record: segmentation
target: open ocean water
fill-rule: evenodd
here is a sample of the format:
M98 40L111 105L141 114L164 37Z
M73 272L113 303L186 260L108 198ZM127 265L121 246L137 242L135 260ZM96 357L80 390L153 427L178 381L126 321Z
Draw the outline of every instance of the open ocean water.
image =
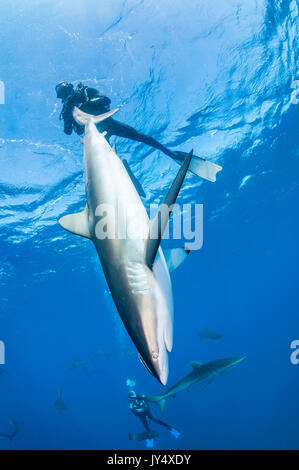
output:
M93 243L65 232L57 222L61 215L82 210L85 206L82 149L78 135L65 136L59 116L61 106L53 89L62 79L98 88L112 100L112 108L120 107L117 118L158 139L172 149L189 150L224 167L214 184L189 174L177 201L204 204L204 241L202 249L193 252L172 277L175 308L174 350L170 355L169 387L190 371L190 360L206 362L225 357L247 355L244 361L215 380L202 393L198 387L168 399L162 416L154 403L151 410L182 433L178 440L157 425L151 426L162 434L155 440L155 449L299 449L299 365L291 364L291 341L299 340L298 239L299 110L298 31L298 0L174 0L12 0L5 0L0 6L0 78L6 101L0 107L0 338L5 344L6 365L0 365L0 432L11 433L10 416L19 423L19 432L12 441L0 436L0 449L144 449L146 444L128 440L128 432L142 432L142 426L128 408L126 379L134 379L138 393L161 394L164 388L143 368L113 303ZM127 159L147 193L146 204L162 200L178 169L177 164L165 155L142 144L115 138L119 155ZM201 340L195 331L208 329L222 334L220 340ZM53 408L60 388L67 409L59 414Z

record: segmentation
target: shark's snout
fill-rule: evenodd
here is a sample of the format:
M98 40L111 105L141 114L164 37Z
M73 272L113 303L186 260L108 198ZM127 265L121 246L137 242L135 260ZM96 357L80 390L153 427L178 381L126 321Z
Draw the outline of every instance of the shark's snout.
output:
M145 367L153 376L159 380L162 385L166 385L168 377L168 356L165 348L160 353L155 351L148 354L146 359L139 354L139 357L142 363Z

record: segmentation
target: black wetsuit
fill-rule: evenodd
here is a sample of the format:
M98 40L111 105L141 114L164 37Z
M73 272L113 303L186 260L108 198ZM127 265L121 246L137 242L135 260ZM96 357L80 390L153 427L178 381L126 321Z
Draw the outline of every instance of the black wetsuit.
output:
M79 135L83 134L84 128L78 125L75 121L72 114L73 108L74 106L78 106L81 110L89 114L98 115L106 112L110 110L110 106L111 100L104 95L100 94L98 90L81 85L76 88L69 97L63 100L63 108L60 116L64 121L64 132L69 135L71 134L73 130ZM175 151L171 151L161 144L155 139L139 132L132 127L111 117L96 125L100 132L107 132L106 138L109 142L111 136L116 136L130 139L135 141L140 142L159 150L174 159L180 161L184 160L187 154L185 152Z
M129 398L129 407L133 414L139 418L147 431L151 431L148 423L148 419L152 420L152 421L165 427L169 430L173 429L166 423L162 421L155 418L152 414L148 404L141 396L137 396L136 398Z

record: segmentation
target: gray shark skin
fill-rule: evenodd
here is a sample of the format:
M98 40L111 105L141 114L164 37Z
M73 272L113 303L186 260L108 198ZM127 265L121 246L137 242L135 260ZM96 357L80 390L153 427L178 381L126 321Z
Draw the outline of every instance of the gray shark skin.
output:
M75 108L73 114L75 120L81 125L85 125L84 148L85 185L87 204L85 210L78 214L72 214L62 217L59 222L66 230L93 240L112 296L120 316L139 353L140 360L150 372L165 386L168 376L168 352L172 350L173 306L171 283L168 268L160 245L160 240L149 239L148 235L138 238L109 238L99 239L96 235L96 226L101 220L97 210L103 203L117 208L117 216L113 222L108 214L107 220L108 226L115 224L116 233L121 232L124 218L128 227L138 227L143 233L149 234L150 223L146 210L124 165L114 149L113 150L105 138L96 128L97 123L116 112L112 111L100 116L89 115ZM170 197L164 199L174 203L189 167L192 156L191 153L181 167L169 191ZM163 232L168 219L162 221L159 227L159 237ZM133 215L127 214L127 206L132 206L137 209Z
M167 392L162 395L144 397L149 402L156 403L162 412L165 405L165 399L171 396L174 397L177 393L185 390L188 391L197 383L206 382L205 387L211 383L216 377L237 364L243 360L245 356L240 357L236 357L220 359L203 364L195 361L191 361L190 364L193 370L173 386L169 388Z

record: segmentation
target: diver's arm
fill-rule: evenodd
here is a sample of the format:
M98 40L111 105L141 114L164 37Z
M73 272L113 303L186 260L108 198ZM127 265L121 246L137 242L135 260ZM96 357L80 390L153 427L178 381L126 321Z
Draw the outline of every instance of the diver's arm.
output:
M68 135L71 135L73 130L73 126L72 119L70 119L64 118L64 133Z

